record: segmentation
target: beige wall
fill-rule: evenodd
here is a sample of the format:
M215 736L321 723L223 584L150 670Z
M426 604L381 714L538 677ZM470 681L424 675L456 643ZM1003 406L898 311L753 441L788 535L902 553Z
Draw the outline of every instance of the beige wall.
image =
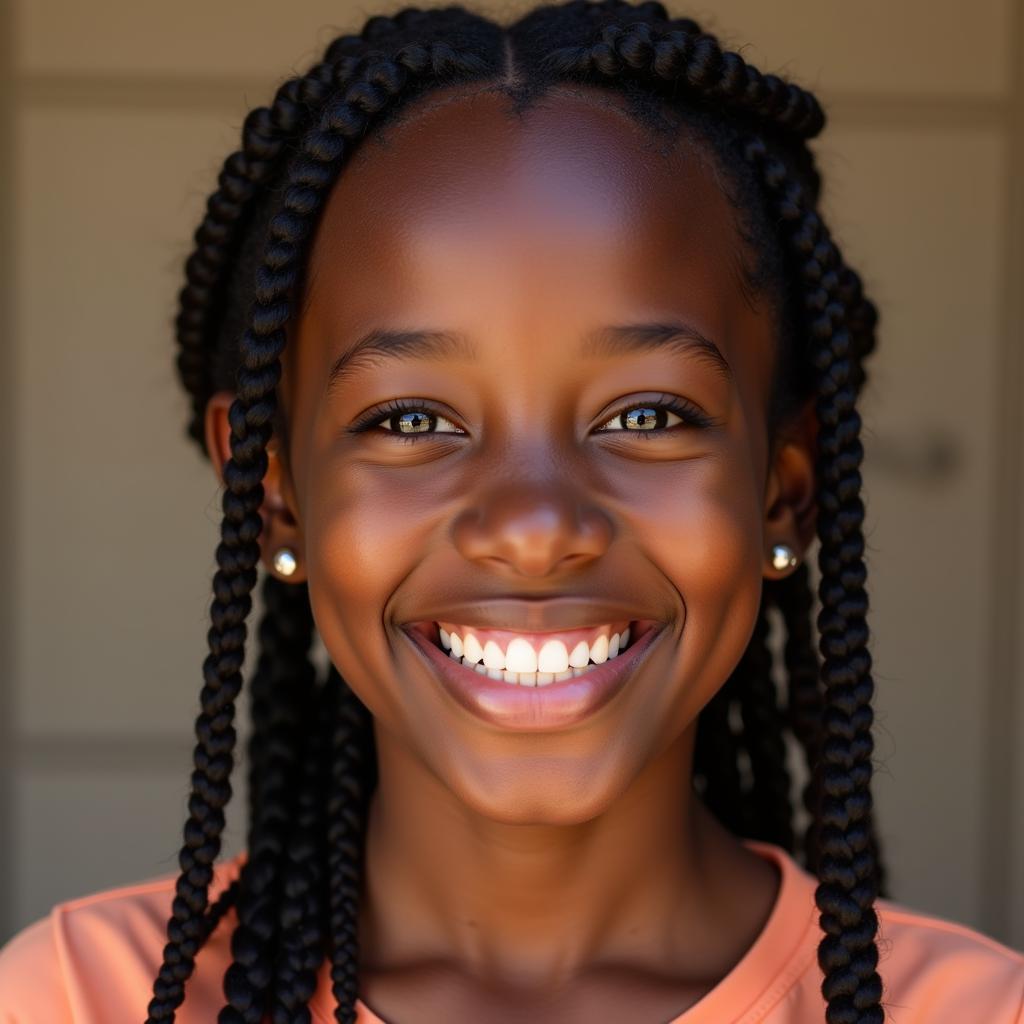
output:
M317 0L296 4L191 0L149 5L130 0L8 0L1 5L4 73L14 77L3 98L2 207L0 401L5 492L0 522L8 556L0 686L0 940L64 897L174 869L185 805L220 500L212 472L181 438L186 406L172 374L174 297L199 211L249 106L267 101L278 78L314 58L336 28L357 29L366 6ZM820 152L833 227L882 307L883 329L865 406L867 531L878 715L876 791L894 893L901 901L962 920L1024 947L1024 758L1015 752L1024 728L1024 604L1022 365L1024 174L1024 0L978 0L970 6L930 1L724 0L687 8L763 67L788 73L818 91L832 113ZM235 849L243 832L236 812L228 844ZM928 462L933 447L951 459Z

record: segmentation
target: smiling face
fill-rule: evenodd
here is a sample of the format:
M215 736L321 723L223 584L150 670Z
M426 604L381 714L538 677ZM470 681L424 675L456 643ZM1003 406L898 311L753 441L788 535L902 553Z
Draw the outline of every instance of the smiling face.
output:
M775 315L766 297L752 305L740 268L747 254L708 150L685 140L667 157L615 99L559 88L519 119L501 94L448 92L362 145L336 182L313 243L301 312L297 310L284 360L282 407L288 426L288 470L279 480L288 526L273 521L265 558L283 537L299 551L318 630L335 665L377 719L379 754L398 748L468 805L492 820L575 823L594 817L670 747L687 759L698 714L739 661L754 627L771 542L803 546L796 519L812 491L809 459L791 456L777 464L765 430L776 341ZM472 684L444 685L439 651L424 651L439 623L491 630L527 631L535 642L597 633L602 624L633 623L632 644L650 630L642 658L596 698L568 680L528 689L478 675L481 687L516 690L525 705L518 718L483 718L456 696ZM593 702L582 715L579 693Z

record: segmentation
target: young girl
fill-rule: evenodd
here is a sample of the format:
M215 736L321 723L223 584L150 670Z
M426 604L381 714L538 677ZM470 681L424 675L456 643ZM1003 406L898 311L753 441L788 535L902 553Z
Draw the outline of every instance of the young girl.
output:
M224 515L180 874L67 902L13 939L0 957L0 1004L5 1022L223 1022L772 1024L1024 1022L1024 956L975 932L878 898L883 882L871 817L872 719L857 401L877 316L816 210L821 183L807 144L825 121L811 94L757 70L657 2L579 1L536 8L506 28L459 6L373 18L246 119L241 150L228 157L189 258L178 323L179 371L193 403L189 429L224 481ZM262 563L264 608L252 694L249 833L245 854L218 863L235 751L234 719L253 592ZM807 757L806 834L796 836L785 753L788 728ZM323 680L309 655L315 627L332 662ZM784 666L773 667L771 629L784 629ZM786 677L784 707L777 705L774 674ZM806 565L816 539L817 578Z

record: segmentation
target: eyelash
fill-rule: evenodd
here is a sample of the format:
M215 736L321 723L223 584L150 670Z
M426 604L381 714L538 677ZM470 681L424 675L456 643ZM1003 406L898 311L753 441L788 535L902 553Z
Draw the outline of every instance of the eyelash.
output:
M646 440L662 436L667 432L686 427L705 429L715 425L715 421L705 415L693 404L676 396L663 394L656 400L635 402L623 407L609 418L606 423L620 418L630 410L642 408L665 409L679 416L683 423L651 430L631 430L625 429L606 431L601 433L627 433L641 436ZM408 412L424 412L430 415L453 422L439 413L432 412L431 407L421 402L398 399L394 399L368 411L346 430L351 434L359 434L371 431L395 415ZM452 436L455 432L437 432L433 431L408 434L393 430L381 430L380 433L395 437L403 442L415 442L421 438L442 436L446 433Z

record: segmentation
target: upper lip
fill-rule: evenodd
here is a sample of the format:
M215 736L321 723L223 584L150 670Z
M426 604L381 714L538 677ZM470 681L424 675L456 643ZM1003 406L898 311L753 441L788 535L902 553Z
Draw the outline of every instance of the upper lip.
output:
M621 603L577 596L568 596L556 599L530 600L511 598L485 598L436 606L431 615L410 620L406 625L411 626L417 623L443 621L486 629L502 629L526 632L545 632L592 627L622 620L656 619L657 616L642 613Z

